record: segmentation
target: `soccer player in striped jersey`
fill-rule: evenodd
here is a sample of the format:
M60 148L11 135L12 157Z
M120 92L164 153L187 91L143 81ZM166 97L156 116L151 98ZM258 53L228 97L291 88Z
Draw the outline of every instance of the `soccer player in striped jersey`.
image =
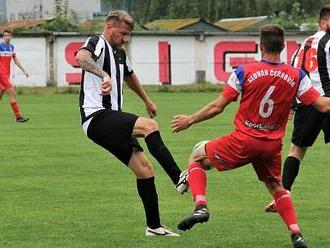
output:
M297 101L295 104L294 128L292 135L290 151L284 163L283 168L282 182L285 189L291 192L292 186L299 171L300 164L306 154L308 147L312 146L322 129L324 136L324 143L330 143L330 113L322 113L312 106L306 106ZM319 19L319 31L306 39L296 53L293 60L293 65L303 70L310 78L312 83L321 95L330 97L330 11L330 5L326 5L321 9ZM265 207L265 212L276 212L276 203L273 201Z
M129 35L133 28L134 22L131 16L124 11L111 11L106 19L103 35L93 36L88 39L76 56L78 63L83 70L80 97L80 109L83 129L88 137L97 144L104 148L114 155L123 163L129 167L137 177L137 189L144 206L147 221L146 236L179 236L160 224L158 200L151 163L145 156L136 137L144 137L149 151L160 164L172 180L178 192L182 193L187 190L187 172L180 170L161 138L157 122L152 118L156 116L157 108L141 86L137 77L133 70L125 51L121 48L124 43L125 37ZM122 111L123 99L123 81L142 99L151 118L147 118Z
M236 100L241 93L240 105L234 120L234 130L229 134L199 145L193 152L190 159L188 181L195 204L194 212L179 223L178 228L182 230L188 230L196 224L208 221L209 217L206 196L206 180L205 167L213 166L220 171L231 170L251 163L259 179L264 183L276 202L279 214L289 229L294 248L303 248L308 247L300 231L290 194L281 185L281 158L282 142L293 97L295 96L306 105L312 105L322 112L330 111L330 98L322 97L312 85L310 80L304 71L281 62L280 54L284 47L284 31L282 27L277 25L266 25L261 28L260 41L260 46L262 54L262 61L248 64L239 67L232 73L223 91L218 98L197 112L191 115L179 115L174 117L171 125L174 132L179 132L188 128L193 124L212 118L224 111L228 104Z
M19 109L16 98L16 95L10 80L11 62L12 58L14 62L22 71L28 78L28 74L18 59L14 50L14 46L10 42L12 38L12 32L9 30L4 30L3 35L3 40L0 44L0 102L6 90L9 95L9 101L18 123L22 123L28 121L29 119L22 116Z

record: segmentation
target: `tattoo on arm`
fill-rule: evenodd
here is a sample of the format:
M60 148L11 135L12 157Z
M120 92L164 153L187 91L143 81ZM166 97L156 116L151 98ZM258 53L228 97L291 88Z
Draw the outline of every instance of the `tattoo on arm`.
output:
M78 64L82 69L102 78L108 75L106 74L108 73L104 72L101 68L99 68L93 59L90 52L86 50L83 49L79 51L77 55L77 60Z

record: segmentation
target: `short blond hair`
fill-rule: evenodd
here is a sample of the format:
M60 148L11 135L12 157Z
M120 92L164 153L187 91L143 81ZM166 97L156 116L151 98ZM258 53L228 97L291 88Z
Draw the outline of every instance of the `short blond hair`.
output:
M106 16L106 21L123 22L124 22L129 26L132 31L134 27L134 20L130 14L125 11L121 10L116 10L114 11L110 11L107 17Z

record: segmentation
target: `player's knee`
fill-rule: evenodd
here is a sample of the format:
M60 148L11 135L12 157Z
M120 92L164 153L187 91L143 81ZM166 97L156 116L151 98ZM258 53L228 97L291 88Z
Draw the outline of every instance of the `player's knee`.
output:
M159 128L158 124L155 120L147 118L141 117L139 117L135 124L133 132L133 135L141 137L146 137L150 134L154 132L159 130Z
M192 162L196 162L200 160L201 155L200 151L193 150L190 156L191 163Z
M290 151L288 155L289 156L297 158L298 160L302 160L303 159L305 154L306 154L307 148L308 147L300 147L293 144L292 144L290 148Z
M148 178L153 176L153 168L150 161L146 160L141 163L141 176L145 178Z
M147 134L149 134L159 130L159 126L157 122L155 120L151 119L146 119L145 124L146 124L145 126Z
M11 98L15 98L16 97L16 93L13 91L8 91L9 97Z
M205 157L206 159L205 145L210 141L202 141L200 142L199 142L193 147L192 152L190 156L190 162L202 161Z
M284 189L281 183L279 182L273 181L275 182L265 182L265 184L271 194L274 196L276 192L283 190L284 190Z
M10 94L8 90L9 95L9 102L12 103L16 102L16 96L15 92L11 92Z

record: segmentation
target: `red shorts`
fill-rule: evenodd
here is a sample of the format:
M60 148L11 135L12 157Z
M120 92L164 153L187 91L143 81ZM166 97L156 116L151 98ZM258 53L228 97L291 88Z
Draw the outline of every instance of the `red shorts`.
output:
M251 163L260 181L267 182L265 183L281 182L281 160L282 140L263 140L251 137L235 131L230 134L213 140L206 144L206 153L212 164L217 170L221 171L234 169L245 165Z
M9 77L5 77L1 75L0 76L0 90L6 90L13 87L12 86L12 85L10 81Z

